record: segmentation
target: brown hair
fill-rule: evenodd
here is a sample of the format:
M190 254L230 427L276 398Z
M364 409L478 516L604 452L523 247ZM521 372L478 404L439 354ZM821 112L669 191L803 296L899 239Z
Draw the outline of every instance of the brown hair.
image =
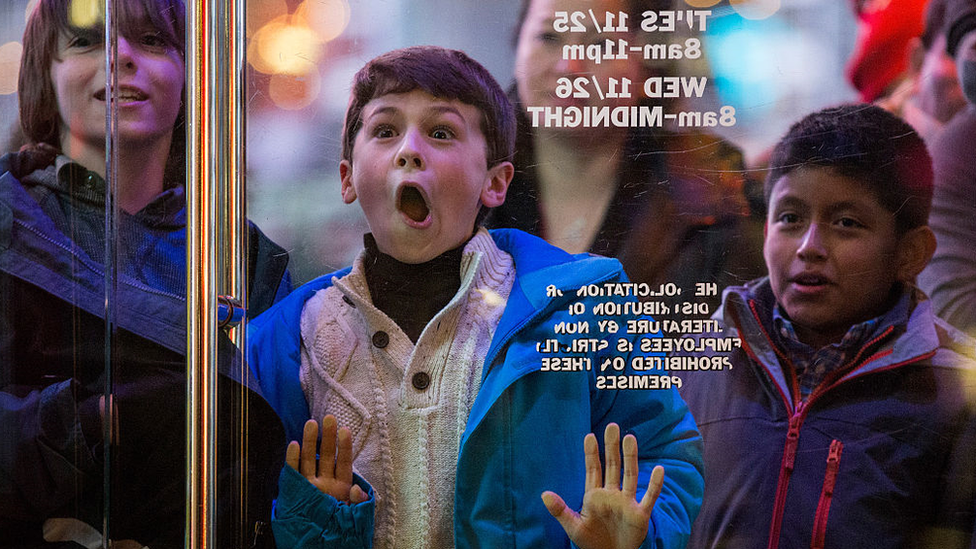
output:
M801 167L814 167L831 169L840 175L856 180L870 190L881 205L894 215L898 233L903 234L913 228L927 224L933 193L933 174L932 161L924 143L914 129L900 118L877 106L868 104L849 104L824 109L808 115L794 124L774 148L764 188L764 195L767 207L775 184L783 177Z
M463 52L432 46L416 46L392 51L374 58L358 71L354 77L350 101L346 113L343 132L342 158L351 162L355 138L362 126L362 110L372 99L389 94L406 93L420 89L438 98L460 101L478 108L482 115L480 127L487 146L486 155L489 167L511 159L514 151L515 129L515 116L513 108L497 82L486 69Z
M69 21L69 0L40 0L30 15L23 37L23 50L18 85L18 95L21 127L28 147L45 144L60 150L61 119L51 73L52 61L58 58L58 42L61 35L81 33L100 39L103 35L101 22L90 28L78 28ZM120 11L118 17L120 33L127 38L145 28L146 22L160 32L160 38L183 54L185 50L185 9L183 0L127 0L118 4ZM181 108L175 126L169 164L182 166L185 143L185 111Z

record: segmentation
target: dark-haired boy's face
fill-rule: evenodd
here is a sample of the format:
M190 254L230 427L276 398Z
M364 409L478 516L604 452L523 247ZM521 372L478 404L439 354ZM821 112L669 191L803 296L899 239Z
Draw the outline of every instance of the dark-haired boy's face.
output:
M362 111L362 126L355 138L352 161L343 160L340 165L343 199L347 203L359 200L380 251L406 263L422 263L459 246L472 235L477 214L482 204L492 208L501 204L514 171L510 162L504 162L488 168L486 157L486 142L480 128L482 114L476 107L459 101L436 98L420 89L408 93L383 95L370 101Z
M770 196L764 250L771 285L777 301L794 323L800 338L807 344L819 346L840 340L852 325L880 315L887 309L895 283L904 276L895 216L881 205L871 190L863 184L825 168L805 167L793 171L776 181Z

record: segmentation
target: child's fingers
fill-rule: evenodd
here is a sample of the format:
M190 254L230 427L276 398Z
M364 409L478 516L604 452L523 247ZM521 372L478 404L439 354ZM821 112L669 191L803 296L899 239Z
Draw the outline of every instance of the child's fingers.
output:
M614 423L609 423L605 430L605 457L606 469L604 481L604 487L611 490L620 490L620 433L619 426Z
M338 430L338 441L335 465L335 477L338 481L352 484L352 447L351 434L348 428L343 427Z
M319 452L319 476L330 478L335 478L336 448L336 437L337 421L335 417L331 415L327 415L323 417L322 423L321 444Z
M623 471L622 490L624 494L631 498L635 498L638 484L638 474L639 470L638 463L638 447L636 439L633 435L629 434L624 437L622 444L623 452Z
M296 441L291 441L288 445L286 451L286 461L287 465L298 471L300 466L300 444Z
M368 495L357 485L353 485L350 491L350 502L354 504L362 503L368 499Z
M664 476L665 472L663 467L659 465L653 469L647 490L644 495L640 503L641 508L648 514L650 514L662 489Z
M303 440L301 446L299 472L307 478L314 478L317 474L315 448L316 450L316 441L318 433L318 423L314 420L310 419L305 423L303 433Z
M572 537L578 528L578 524L580 520L579 514L568 508L563 499L556 493L549 491L545 491L541 495L544 504L549 512L560 524L569 536Z
M584 439L585 477L584 491L588 491L598 488L602 486L602 476L601 465L597 440L594 434L590 433Z

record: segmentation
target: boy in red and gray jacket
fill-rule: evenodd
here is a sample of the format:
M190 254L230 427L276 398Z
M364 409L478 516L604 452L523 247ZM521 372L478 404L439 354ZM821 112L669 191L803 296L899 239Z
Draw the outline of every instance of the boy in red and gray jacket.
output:
M770 276L725 291L722 308L716 313L728 335L739 337L742 345L731 354L729 370L685 373L682 393L698 422L705 443L706 489L702 510L693 527L690 547L873 547L970 547L973 526L976 432L973 414L973 342L938 319L913 281L935 251L935 238L926 224L932 196L931 161L922 141L907 123L875 106L850 105L814 113L795 124L775 148L765 190L768 211L763 252Z

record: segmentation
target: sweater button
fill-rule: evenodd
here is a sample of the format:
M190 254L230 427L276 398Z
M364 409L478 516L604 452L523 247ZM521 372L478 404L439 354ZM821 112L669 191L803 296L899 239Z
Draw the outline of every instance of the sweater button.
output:
M384 348L388 345L389 341L389 337L387 333L383 331L378 331L373 334L372 339L372 344L378 348Z
M412 376L412 384L415 389L422 391L429 387L430 383L430 376L425 372L418 372Z

